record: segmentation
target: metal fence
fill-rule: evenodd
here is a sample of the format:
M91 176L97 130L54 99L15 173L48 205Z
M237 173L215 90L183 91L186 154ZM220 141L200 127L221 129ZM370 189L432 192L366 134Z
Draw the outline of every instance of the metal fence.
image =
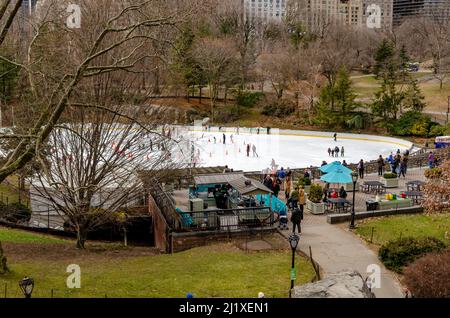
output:
M182 213L182 229L189 231L236 231L254 228L272 227L276 221L273 213L269 207L256 207L254 208L243 208L223 210L200 211L186 212Z

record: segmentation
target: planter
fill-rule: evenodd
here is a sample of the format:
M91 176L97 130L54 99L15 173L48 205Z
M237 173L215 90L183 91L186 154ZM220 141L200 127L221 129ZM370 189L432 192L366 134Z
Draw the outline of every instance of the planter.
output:
M304 186L304 190L306 194L309 194L310 193L310 189L311 187L309 184L308 186Z
M346 192L353 192L353 183L348 183L343 185ZM355 191L358 191L359 189L359 181L357 181L356 184Z
M315 203L309 200L307 200L306 203L306 209L312 214L324 214L325 212L325 204L323 203Z
M381 177L380 180L386 188L395 188L399 187L399 180L398 178L386 179L383 177Z

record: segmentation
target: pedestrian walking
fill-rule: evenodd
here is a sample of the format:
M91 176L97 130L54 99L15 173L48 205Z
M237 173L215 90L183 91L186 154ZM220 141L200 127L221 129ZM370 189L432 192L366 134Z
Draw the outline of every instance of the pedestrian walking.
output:
M281 189L280 184L281 182L277 177L274 182L273 188L272 191L274 192L274 196L277 197L278 197L278 195Z
M428 157L428 165L430 169L433 168L435 160L435 157L432 151L430 151Z
M362 158L358 164L357 169L358 169L359 177L362 179L364 179L364 162Z
M382 156L383 155L380 155L377 161L378 169L378 176L383 176L384 170L385 162Z
M291 181L290 176L286 176L286 181L285 192L286 200L289 200L290 195L291 191Z
M405 178L406 178L406 162L404 158L403 158L400 163L400 170L399 179L401 175Z
M345 167L349 166L348 165L346 161L347 160L343 160L342 166L343 165Z
M256 151L256 145L254 144L252 145L253 157L257 156L255 157L259 157Z

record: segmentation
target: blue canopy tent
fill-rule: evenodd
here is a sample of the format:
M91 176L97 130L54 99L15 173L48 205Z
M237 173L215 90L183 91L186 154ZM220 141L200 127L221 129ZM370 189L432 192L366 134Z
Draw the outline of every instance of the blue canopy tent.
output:
M346 167L342 167L342 168L337 168L337 169L322 176L320 179L321 180L328 183L333 184L343 184L352 183L353 181L352 182L351 170L346 168L346 169L350 171L351 172L348 172L343 169L341 169Z
M337 170L342 170L347 173L350 174L352 173L352 170L342 165L339 161L336 161L329 164L323 166L318 169L324 173L329 173L333 172Z
M267 194L263 195L262 194L258 194L257 196L256 194L256 199L261 202L264 202L264 206L271 207L272 211L279 214L283 215L287 214L287 207L285 203L273 195L270 199L271 194Z

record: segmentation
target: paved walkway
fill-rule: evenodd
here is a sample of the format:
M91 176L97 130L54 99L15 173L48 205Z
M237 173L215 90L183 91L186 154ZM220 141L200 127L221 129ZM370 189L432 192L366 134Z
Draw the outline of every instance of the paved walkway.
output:
M322 270L323 276L345 270L357 270L364 278L371 274L366 272L368 265L373 264L379 265L381 269L381 289L374 288L373 291L377 298L396 298L403 297L402 288L393 274L384 267L378 259L376 253L371 250L357 237L349 231L342 228L336 225L331 225L326 222L326 216L306 214L302 223L302 232L299 247L305 253L309 256L309 246L311 246L313 258L318 262ZM289 237L290 231L282 231L285 237ZM290 230L292 228L290 223Z

